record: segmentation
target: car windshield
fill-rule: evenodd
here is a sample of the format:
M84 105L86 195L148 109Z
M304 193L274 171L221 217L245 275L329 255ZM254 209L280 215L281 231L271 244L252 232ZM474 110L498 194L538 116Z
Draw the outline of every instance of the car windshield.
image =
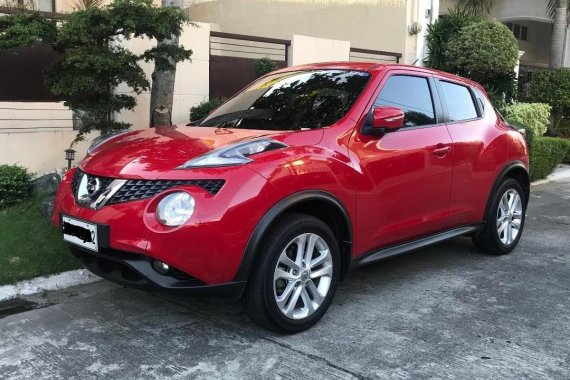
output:
M245 90L225 103L203 121L200 125L210 127L269 130L303 130L320 128L333 124L343 117L351 107L363 90L371 75L365 72L344 70L315 70L313 71L299 71L279 73L267 76L255 82Z

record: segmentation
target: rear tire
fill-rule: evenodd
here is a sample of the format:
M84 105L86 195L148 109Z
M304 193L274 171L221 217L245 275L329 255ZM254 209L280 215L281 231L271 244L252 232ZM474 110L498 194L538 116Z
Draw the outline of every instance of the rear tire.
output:
M525 222L526 202L523 190L520 184L514 179L508 178L503 180L491 198L485 214L485 226L473 239L474 245L481 251L488 254L501 255L511 252L516 246L521 238Z
M256 261L242 300L245 311L254 322L272 330L283 333L295 333L308 329L319 321L329 307L337 287L340 270L340 255L337 240L329 227L320 219L304 214L291 213L284 216L271 227L256 255Z

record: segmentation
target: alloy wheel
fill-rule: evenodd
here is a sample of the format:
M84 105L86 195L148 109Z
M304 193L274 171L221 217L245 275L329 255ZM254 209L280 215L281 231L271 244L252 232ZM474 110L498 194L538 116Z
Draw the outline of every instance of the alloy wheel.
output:
M497 223L496 223L498 235L501 242L505 245L509 245L513 243L519 234L521 228L523 207L521 198L518 192L514 189L510 189L505 192L500 201L497 213Z
M288 318L297 320L306 318L314 313L324 301L330 288L333 272L333 260L329 247L322 237L313 233L303 233L290 241L280 255L275 268L273 283L274 296L279 310Z

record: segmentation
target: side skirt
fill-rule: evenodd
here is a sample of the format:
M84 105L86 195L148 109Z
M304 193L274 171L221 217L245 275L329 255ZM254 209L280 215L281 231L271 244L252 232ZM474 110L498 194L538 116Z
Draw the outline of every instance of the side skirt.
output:
M484 227L484 223L480 223L456 228L418 239L404 243L391 246L367 253L352 260L351 266L351 270L389 258L397 256L436 244L447 240L466 235L471 234L480 230Z

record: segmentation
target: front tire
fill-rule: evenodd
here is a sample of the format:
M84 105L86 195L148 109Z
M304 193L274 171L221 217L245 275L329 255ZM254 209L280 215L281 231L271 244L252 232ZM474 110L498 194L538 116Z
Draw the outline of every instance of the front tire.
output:
M243 303L246 312L256 323L275 331L285 333L295 333L308 329L320 320L330 305L336 289L339 277L340 255L337 240L328 226L318 219L307 214L287 214L272 226L258 252L256 262L244 294Z
M485 218L486 223L484 229L477 234L473 239L475 246L482 252L491 254L500 255L506 254L512 251L518 243L522 235L525 221L526 203L523 190L520 184L515 179L506 178L499 186L496 192L494 193L486 211Z

